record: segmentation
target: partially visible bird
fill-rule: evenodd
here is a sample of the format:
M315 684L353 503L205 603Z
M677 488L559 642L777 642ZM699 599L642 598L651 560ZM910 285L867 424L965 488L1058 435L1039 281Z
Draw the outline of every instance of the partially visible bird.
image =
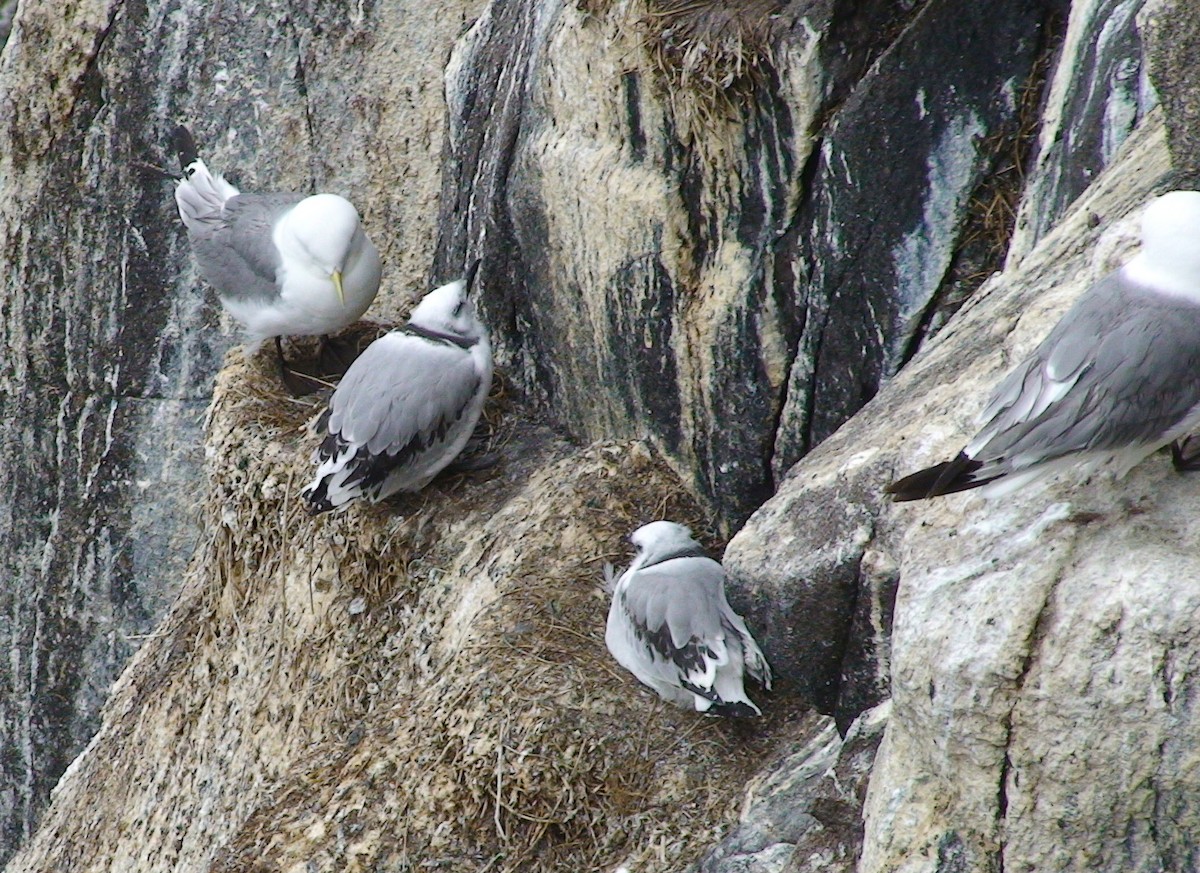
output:
M761 715L760 709L745 695L743 677L746 672L770 690L771 670L742 618L730 608L724 592L725 572L719 563L708 557L685 525L659 520L638 528L630 537L638 553L616 583L607 622L605 641L615 660L666 701L701 712L729 716Z
M491 385L492 361L489 336L468 296L480 261L473 262L465 277L429 292L412 312L407 324L375 340L351 366L334 393L320 425L327 433L312 459L319 464L314 480L301 492L313 512L324 512L365 496L375 503L399 491L418 492L459 455L473 432Z
M380 254L362 229L357 209L343 197L332 194L305 195L297 193L243 194L219 175L212 173L198 155L191 133L182 125L174 130L173 142L184 175L176 183L175 199L202 276L216 289L222 305L247 331L249 354L257 350L263 340L274 336L280 365L284 367L280 337L330 334L357 321L375 299L381 279Z
M979 487L984 497L1002 496L1074 465L1094 467L1109 463L1119 477L1148 455L1170 443L1177 470L1196 468L1177 443L1200 426L1200 243L1200 191L1172 191L1153 200L1142 215L1142 251L1122 267L1098 281L1077 300L1036 349L998 384L980 415L982 427L954 459L901 478L886 488L896 501L923 499Z

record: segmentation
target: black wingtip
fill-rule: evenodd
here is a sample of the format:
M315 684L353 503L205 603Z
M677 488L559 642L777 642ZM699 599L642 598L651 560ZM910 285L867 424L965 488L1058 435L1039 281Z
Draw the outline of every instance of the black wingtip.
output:
M933 489L935 484L950 465L950 462L943 462L933 466L903 477L885 487L885 492L891 495L894 502L903 502L929 498L934 496Z
M301 491L301 498L305 501L308 512L313 516L331 511L334 507L328 497L328 483L324 479L314 488L306 488Z
M762 714L753 707L743 702L738 701L730 702L722 701L714 704L709 710L709 714L713 714L728 718L747 718L758 717Z
M904 477L886 486L885 492L891 495L894 502L904 502L931 498L981 487L999 477L974 478L973 474L982 467L982 463L960 452L954 460L940 463Z
M482 259L477 257L469 265L464 275L465 289L465 295L469 296L473 288L473 283L481 263Z
M184 125L177 125L171 133L171 145L178 157L181 169L186 174L188 166L199 158L197 148L191 132Z

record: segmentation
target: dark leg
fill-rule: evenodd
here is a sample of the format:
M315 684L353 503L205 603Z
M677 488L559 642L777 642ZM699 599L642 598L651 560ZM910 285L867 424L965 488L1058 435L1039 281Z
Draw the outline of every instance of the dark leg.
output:
M318 361L321 374L343 376L355 359L357 354L357 348L353 341L335 339L327 335L323 335L320 340Z
M1171 443L1172 465L1177 472L1192 472L1200 470L1200 451L1189 452L1190 445L1194 439L1192 435Z
M275 336L275 343L278 371L282 383L293 397L299 397L311 393L317 389L318 383L295 372L288 366L283 354L281 336Z
M503 459L503 450L486 451L494 435L487 421L481 417L477 422L472 434L459 454L442 472L449 474L460 474L476 472L491 468Z
M445 467L443 472L453 474L475 472L491 468L497 464L504 457L500 451L491 452L464 457L465 452Z
M444 473L457 474L475 472L491 468L502 460L503 454L502 450L485 451L492 436L491 429L482 417L477 423L472 435L456 459L444 468Z

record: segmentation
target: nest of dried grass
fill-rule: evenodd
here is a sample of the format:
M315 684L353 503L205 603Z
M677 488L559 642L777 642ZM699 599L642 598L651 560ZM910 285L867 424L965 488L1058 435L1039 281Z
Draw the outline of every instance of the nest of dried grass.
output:
M527 871L679 868L713 843L737 816L746 783L795 714L793 706L769 703L765 719L736 725L665 706L610 660L602 640L608 595L603 591L603 563L628 560L627 534L643 522L664 516L687 523L712 542L699 508L663 463L641 443L602 444L577 452L511 410L502 379L488 409L489 444L502 447L506 459L492 471L439 479L419 496L313 518L306 514L297 495L312 469L308 456L317 439L304 427L321 409L321 397L292 401L282 394L265 354L226 365L210 419L209 535L196 560L192 584L204 586L204 607L182 631L261 678L257 698L264 735L286 723L287 753L256 752L264 785L248 818L214 860L215 870L416 870Z
M774 51L783 29L780 14L787 4L778 0L745 0L736 4L714 0L648 0L640 24L643 44L654 66L664 79L678 112L695 117L705 126L719 118L737 118L740 105L749 93L768 79L775 64Z

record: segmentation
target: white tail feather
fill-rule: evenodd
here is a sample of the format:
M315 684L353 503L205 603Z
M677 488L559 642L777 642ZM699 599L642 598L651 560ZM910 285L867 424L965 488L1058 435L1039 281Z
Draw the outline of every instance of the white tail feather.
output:
M240 193L219 174L211 173L201 159L188 165L185 171L186 177L176 185L175 196L180 215L188 229L193 232L204 232L220 221L224 202Z
M607 562L603 566L604 580L604 591L610 595L614 593L619 580L619 577L611 563Z

